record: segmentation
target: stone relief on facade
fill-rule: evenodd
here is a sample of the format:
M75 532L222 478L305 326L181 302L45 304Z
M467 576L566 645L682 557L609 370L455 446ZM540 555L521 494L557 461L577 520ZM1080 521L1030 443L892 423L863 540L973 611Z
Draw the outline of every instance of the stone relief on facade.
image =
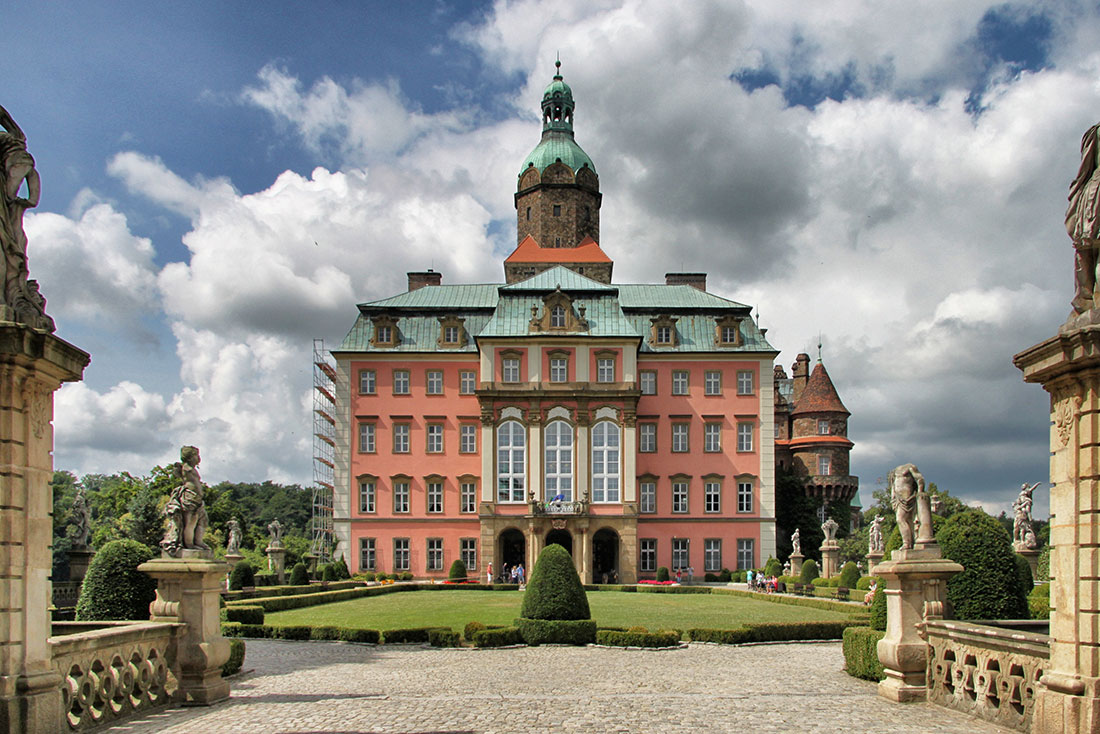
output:
M1032 550L1036 549L1038 544L1034 533L1032 516L1033 500L1032 494L1039 485L1038 481L1030 486L1026 483L1022 484L1019 494L1013 505L1014 514L1013 533L1013 539L1014 545L1017 549Z
M870 554L879 554L884 553L884 540L882 532L882 526L884 521L884 517L880 515L876 515L871 524L869 530L868 542Z
M1068 444L1081 401L1080 396L1064 395L1060 396L1056 394L1053 399L1055 403L1053 418L1060 448Z
M38 291L37 282L28 280L27 239L23 226L24 211L38 206L40 194L40 181L33 158L27 150L25 135L6 110L0 107L0 205L0 320L24 324L33 328L54 332L54 322L44 312L45 300ZM26 196L19 196L25 184Z
M184 550L210 551L209 547L203 541L207 523L203 487L198 470L200 459L199 450L193 446L183 446L180 455L181 460L173 465L174 476L181 482L172 491L164 512L167 519L167 527L161 546L166 555L179 558Z
M895 511L897 524L902 537L902 549L913 549L917 543L933 542L931 502L925 487L925 479L914 464L909 463L898 466L887 474L887 482L891 492L891 503Z

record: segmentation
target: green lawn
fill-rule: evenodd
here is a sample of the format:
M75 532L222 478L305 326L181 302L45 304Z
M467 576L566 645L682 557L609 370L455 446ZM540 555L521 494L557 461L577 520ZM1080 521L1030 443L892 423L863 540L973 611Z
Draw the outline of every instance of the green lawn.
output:
M523 593L516 591L421 591L371 597L267 614L264 623L275 626L303 625L374 629L438 626L461 630L467 622L476 620L486 624L509 624L519 615ZM593 617L601 626L689 629L693 627L730 629L740 627L743 623L842 620L849 617L846 613L768 602L728 595L634 593L605 591L587 593Z

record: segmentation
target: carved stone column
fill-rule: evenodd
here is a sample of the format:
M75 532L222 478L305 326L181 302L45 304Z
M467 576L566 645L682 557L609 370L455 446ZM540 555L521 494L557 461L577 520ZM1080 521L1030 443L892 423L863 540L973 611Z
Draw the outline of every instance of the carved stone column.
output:
M800 577L805 556L801 554L792 554L789 558L791 565L791 575L794 577Z
M142 564L137 568L157 580L156 598L150 606L150 621L181 622L188 626L178 643L175 674L179 683L175 698L184 705L209 705L228 698L230 691L229 683L221 678L221 667L230 657L230 642L222 636L219 615L219 600L223 582L228 566L209 557L208 552L184 550L182 558L157 558Z
M61 676L54 671L47 639L51 632L48 611L51 599L52 494L49 484L52 477L53 427L53 394L63 382L81 380L89 355L50 334L12 323L0 323L0 643L0 734L55 732L64 730L60 688Z
M884 556L884 552L869 552L866 557L868 566L867 576L873 575L874 570L881 562Z
M269 546L265 551L268 557L269 563L269 571L275 574L279 585L285 584L285 561L286 549L280 546L275 547Z
M1034 583L1037 584L1045 582L1047 580L1038 578L1038 558L1041 552L1036 549L1016 549L1016 553L1022 557L1028 562Z
M821 576L824 578L830 578L838 574L839 546L835 541L830 542L827 539L820 548L822 560L821 569Z
M90 548L81 548L68 550L69 570L70 568L69 579L72 582L82 582L90 565L91 561L95 554L94 550Z
M1051 646L1050 661L1037 690L1032 732L1073 734L1100 731L1100 531L1100 326L1088 326L1069 330L1015 355L1014 361L1027 382L1040 384L1050 395L1050 546Z
M885 668L887 678L880 682L878 689L880 695L895 702L926 701L927 687L926 681L928 644L919 636L918 627L928 612L937 617L943 617L946 600L946 581L954 575L963 571L961 564L942 558L939 547L933 541L922 548L893 551L892 560L876 566L873 574L883 579L887 608L887 627L885 637L877 643L878 658Z

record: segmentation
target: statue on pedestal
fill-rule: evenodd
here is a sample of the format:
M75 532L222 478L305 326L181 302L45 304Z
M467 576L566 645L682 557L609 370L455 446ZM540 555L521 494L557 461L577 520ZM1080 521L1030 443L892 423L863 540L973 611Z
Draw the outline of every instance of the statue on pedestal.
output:
M882 525L885 519L880 515L876 515L872 521L869 531L869 553L873 554L878 553L884 553L884 541L882 533Z
M926 491L924 478L915 465L908 463L898 466L887 474L887 482L891 492L891 503L895 511L897 523L902 539L902 549L906 550L915 548L916 543L934 543L930 497Z
M839 528L838 524L832 517L828 517L821 527L824 534L824 540L823 544L836 544L836 534Z
M792 555L801 555L800 538L800 530L796 528L795 532L791 535L792 549Z
M210 551L209 546L202 542L208 522L203 497L203 486L197 468L200 461L199 450L193 446L184 446L181 450L181 461L173 465L173 473L181 482L171 493L169 501L164 511L168 521L166 530L161 546L165 554L175 557L181 556L183 550Z
M1014 545L1017 549L1034 550L1038 544L1033 529L1032 511L1033 503L1032 493L1039 485L1039 482L1029 486L1024 483L1017 498L1013 504L1014 515L1013 532Z
M227 522L228 536L226 551L227 555L232 555L239 554L241 541L241 529L237 519L231 519Z
M1100 173L1098 169L1100 150L1098 143L1098 124L1088 128L1081 141L1081 163L1077 174L1070 187L1068 208L1065 219L1066 230L1073 243L1075 251L1075 294L1071 304L1076 314L1081 314L1096 307L1097 265L1097 253L1100 246Z
M27 239L23 226L24 210L38 206L40 195L40 181L33 158L27 150L25 135L6 110L0 105L0 223L0 320L25 324L33 328L54 332L53 320L44 313L45 301L38 292L36 281L28 281ZM20 197L20 189L26 184L26 197Z
M282 548L281 538L282 538L283 529L277 518L267 525L267 527L270 537L268 548Z
M73 530L71 534L72 542L72 548L76 550L87 550L89 546L91 514L84 488L80 486L74 499L71 511Z

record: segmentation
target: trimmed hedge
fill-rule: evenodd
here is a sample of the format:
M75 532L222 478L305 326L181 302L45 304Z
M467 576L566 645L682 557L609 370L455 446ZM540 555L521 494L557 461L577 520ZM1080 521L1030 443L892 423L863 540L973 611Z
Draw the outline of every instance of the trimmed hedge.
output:
M770 557L765 564L764 573L766 577L775 576L777 577L782 574L782 565L779 560L773 557Z
M523 644L524 640L519 630L515 627L502 627L500 628L489 628L475 632L472 641L476 648L488 648L518 645Z
M230 656L226 663L222 665L221 672L222 676L228 676L238 672L242 668L246 650L246 645L244 641L240 639L230 639Z
M842 612L859 616L863 614L864 610L842 602L830 601L823 599L788 596L747 591L738 589L722 588L709 588L710 593L722 595L739 595L775 603L829 610Z
M848 561L843 566L839 577L837 586L852 589L857 588L860 580L859 569L853 561Z
M419 628L397 628L383 631L383 638L386 644L397 643L425 643L430 641L430 633L433 631L444 630L449 628L437 627L421 627Z
M879 681L885 678L884 668L878 658L877 649L878 641L885 637L885 632L867 627L850 627L844 630L842 646L845 660L845 669L848 674L858 678L873 681Z
M596 631L596 644L619 647L641 647L654 648L678 646L680 637L676 632L660 631L652 633L645 631L640 632L630 631L620 631L605 629L601 629Z
M429 644L433 647L460 647L460 634L450 629L433 629L429 630L428 639Z
M467 577L468 573L467 567L461 559L455 559L449 570L448 577L449 580L462 580Z
M379 630L343 628L298 626L292 627L275 627L264 625L243 624L235 622L222 623L221 631L223 635L230 638L250 638L300 640L335 640L377 644L380 640Z
M1018 554L1014 553L1017 573L1017 581L1020 591L1025 598L1029 596L1035 587L1035 582L1032 575L1030 565L1024 557Z
M713 587L699 586L669 586L639 585L636 592L643 593L685 594L708 594L713 591Z
M1049 619L1051 609L1050 606L1050 583L1045 583L1036 586L1028 596L1028 605L1031 618L1040 620Z
M656 572L656 581L661 582L668 581L670 580L669 569L663 566L659 566Z
M294 625L296 626L274 627L270 627L272 639L291 640L307 640L311 638L312 631L313 627Z
M304 563L299 562L293 566L291 572L289 580L290 585L309 585L309 580L308 569Z
M239 602L231 601L227 603L227 608L248 604L262 607L265 612L273 612L299 608L353 599L394 593L415 591L422 587L413 585L399 586L358 587L350 589L335 591L325 591L305 594L285 596L262 597Z
M521 609L521 618L533 620L589 620L591 616L587 598L569 552L559 545L551 544L540 553L525 592ZM592 631L593 640L595 628L593 624Z
M815 579L819 577L819 569L817 563L812 559L808 559L803 563L799 578L801 583L812 583Z
M311 628L310 639L320 641L332 641L340 639L340 628L328 626L316 626Z
M964 620L1020 619L1028 617L1027 596L1021 588L1015 553L1012 548L1009 533L999 521L980 510L967 510L953 515L945 520L937 538L944 556L962 565L964 570L947 581L947 597L957 619Z
M870 608L870 626L873 630L882 631L886 630L887 616L887 611L886 596L884 592L884 581L880 581L873 598Z
M584 645L594 642L596 637L596 621L589 619L570 619L564 620L517 618L514 624L519 631L524 641L529 645L536 646L542 644L561 644Z
M688 631L689 640L707 642L716 642L724 644L739 644L751 642L771 642L800 640L841 639L844 630L849 627L860 626L860 622L853 620L843 621L809 622L776 622L747 625L741 628L729 630L697 628Z
M487 626L479 621L470 621L465 626L463 632L463 638L468 641L472 641L474 634L487 628Z
M1041 552L1038 559L1036 575L1036 581L1047 583L1050 579L1050 562L1051 546L1047 545Z
M231 622L238 622L244 624L263 625L265 614L263 607L254 605L236 605L231 607L227 605L225 611L226 621Z
M859 579L855 587L857 589L863 591L869 591L873 578L870 576L864 576Z
M312 593L319 593L356 588L364 588L363 581L349 580L336 582L324 585L316 584L291 585L255 588L247 591L242 590L222 592L223 599L228 603L239 602L255 598L266 598L280 596L300 595Z
M255 572L250 563L242 560L235 564L229 576L229 590L239 590L245 587L255 585Z
M76 621L127 620L148 620L150 615L149 605L155 599L156 581L148 575L137 570L137 566L153 558L153 551L142 543L129 539L109 541L94 556L82 584L76 608Z
M345 628L340 630L340 640L348 642L379 644L381 640L381 634L379 630L367 629L353 629Z

